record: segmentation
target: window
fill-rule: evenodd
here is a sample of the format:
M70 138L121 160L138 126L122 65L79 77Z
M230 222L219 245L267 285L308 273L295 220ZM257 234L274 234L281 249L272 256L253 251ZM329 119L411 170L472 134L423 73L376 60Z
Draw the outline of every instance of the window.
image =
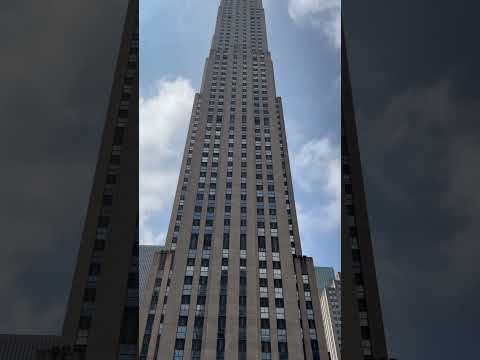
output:
M272 252L279 252L279 244L278 237L272 237L271 240L272 248Z
M270 328L269 319L261 319L261 328L264 329L268 329Z

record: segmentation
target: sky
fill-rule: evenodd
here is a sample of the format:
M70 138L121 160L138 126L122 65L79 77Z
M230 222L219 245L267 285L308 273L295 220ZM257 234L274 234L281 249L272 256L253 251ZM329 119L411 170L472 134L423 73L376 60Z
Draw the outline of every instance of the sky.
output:
M372 0L367 8L362 1L343 0L342 10L359 135L359 140L380 294L389 349L396 358L413 360L434 359L478 359L478 334L480 288L478 218L480 211L478 151L480 128L479 116L480 108L478 25L479 4L438 0L418 1L409 0L389 2Z
M264 0L267 25L267 37L274 64L277 95L282 97L299 226L303 254L313 257L317 266L332 266L340 272L340 4L340 0ZM195 92L199 91L204 64L210 48L219 4L219 0L173 0L167 1L143 0L140 4L140 97L140 242L144 244L163 244L166 236Z

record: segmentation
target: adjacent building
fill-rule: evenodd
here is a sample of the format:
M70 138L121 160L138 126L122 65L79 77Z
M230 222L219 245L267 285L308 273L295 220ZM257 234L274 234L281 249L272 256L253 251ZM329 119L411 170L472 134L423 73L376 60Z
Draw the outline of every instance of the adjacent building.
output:
M105 123L81 241L63 328L61 342L52 348L38 350L37 360L70 359L120 359L125 360L138 358L138 314L139 310L138 273L138 8L138 0L129 0L117 60Z
M268 47L264 10L261 0L221 0L211 47L205 66L200 92L195 95L185 148L164 251L155 259L140 315L140 359L250 359L328 359L313 260L302 255L293 191L281 97L276 94L273 64Z
M359 149L346 47L342 32L342 100L341 132L342 140L342 175L341 244L342 278L342 358L350 360L384 360L388 359L380 300L379 295L375 267L362 174L360 155Z

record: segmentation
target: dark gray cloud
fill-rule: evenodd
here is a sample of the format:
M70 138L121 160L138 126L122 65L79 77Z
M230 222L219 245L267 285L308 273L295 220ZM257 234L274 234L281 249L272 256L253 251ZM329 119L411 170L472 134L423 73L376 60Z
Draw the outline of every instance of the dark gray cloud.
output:
M475 14L479 9L441 1L370 2L368 6L351 0L342 4L359 130L361 152L381 296L389 347L400 359L428 359L475 358L474 327L480 319L476 303L480 297L480 271L476 264L480 246L476 239L480 197L478 190L480 171L477 165L480 101L478 64L480 54L475 45Z
M2 166L0 186L0 227L2 231L0 256L0 332L53 333L60 331L82 229L107 104L126 5L126 0L92 1L55 1L46 2L20 1L4 3L0 17L0 30L3 35L0 45L0 76L2 83L0 90L0 106L2 117L0 124L0 162Z

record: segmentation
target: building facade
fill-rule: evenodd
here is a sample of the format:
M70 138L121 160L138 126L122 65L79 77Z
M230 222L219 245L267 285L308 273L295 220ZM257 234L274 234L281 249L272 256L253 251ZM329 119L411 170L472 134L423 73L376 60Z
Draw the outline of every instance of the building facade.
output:
M281 98L276 95L272 58L268 49L264 9L261 0L221 0L210 52L205 65L200 92L195 95L182 164L164 251L158 259L148 282L140 317L140 359L328 359L325 342L320 304L312 259L302 255L294 200Z
M373 249L370 234L368 215L362 175L362 171L353 102L348 61L344 36L342 32L342 95L341 99L342 175L341 244L342 278L342 358L350 360L384 360L388 359L382 315L376 275Z
M341 330L342 326L341 315L341 286L340 277L338 276L332 280L329 286L327 286L320 290L320 300L322 312L322 317L324 326L326 343L331 360L341 360Z

